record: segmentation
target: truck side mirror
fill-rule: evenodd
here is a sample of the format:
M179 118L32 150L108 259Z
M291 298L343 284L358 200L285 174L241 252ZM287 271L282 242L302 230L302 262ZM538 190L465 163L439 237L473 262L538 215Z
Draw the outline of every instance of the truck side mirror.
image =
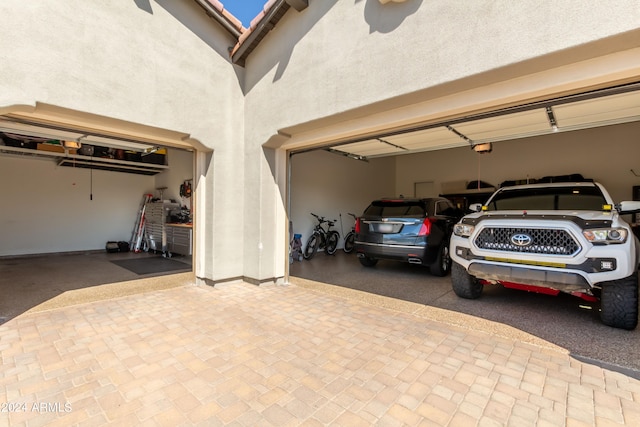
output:
M469 210L473 212L480 212L482 209L482 204L480 203L476 203L469 205Z

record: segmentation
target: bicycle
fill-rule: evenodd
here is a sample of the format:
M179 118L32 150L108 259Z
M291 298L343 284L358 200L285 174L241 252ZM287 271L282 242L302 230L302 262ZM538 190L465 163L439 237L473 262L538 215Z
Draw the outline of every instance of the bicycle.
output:
M334 226L335 221L328 220L313 213L310 214L319 220L306 244L303 254L304 259L311 259L317 253L318 249L324 248L327 255L331 255L335 254L340 237L338 231L330 229ZM328 225L326 231L323 227L323 223Z
M356 236L355 227L355 223L354 225L349 232L345 235L343 249L345 253L350 253L353 251L355 244L355 234ZM358 220L355 214L349 213L347 214L354 218L354 222Z

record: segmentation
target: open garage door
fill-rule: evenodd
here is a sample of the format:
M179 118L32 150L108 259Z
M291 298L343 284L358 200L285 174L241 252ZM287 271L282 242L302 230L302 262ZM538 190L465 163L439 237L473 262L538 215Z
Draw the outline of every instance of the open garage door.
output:
M303 234L311 230L315 224L311 212L341 221L343 234L351 227L348 213L360 213L373 198L403 195L407 197L416 196L417 187L423 197L425 182L433 195L460 196L457 206L481 201L504 181L520 181L548 176L578 174L603 181L616 200L631 199L632 187L640 184L637 180L640 163L636 164L635 137L640 121L640 83L632 83L458 118L452 120L385 132L359 139L291 151L291 172L290 215L294 233ZM615 162L599 162L604 154L616 158ZM499 152L484 156L477 155L490 152L496 146Z
M489 150L487 144L497 142L603 126L640 120L640 83L636 83L512 108L461 118L453 121L406 129L400 132L381 134L377 137L355 142L349 142L328 147L328 150L358 159L404 154L467 146L476 147L476 151Z

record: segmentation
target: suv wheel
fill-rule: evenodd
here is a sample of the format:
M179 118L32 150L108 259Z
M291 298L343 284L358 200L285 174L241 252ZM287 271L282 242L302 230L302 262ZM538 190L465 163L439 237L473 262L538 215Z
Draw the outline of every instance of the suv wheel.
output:
M441 277L446 276L450 272L451 268L451 259L449 255L449 247L448 242L443 242L440 248L436 261L430 265L430 271L432 275Z
M378 261L377 259L365 256L358 258L361 264L366 267L372 267L376 265Z
M483 285L473 276L469 275L465 268L453 261L451 268L451 272L452 286L455 294L460 297L468 299L476 299L481 296L483 289Z
M624 279L607 283L602 286L601 295L601 321L606 325L618 328L630 330L634 329L637 325L638 319L638 279L636 274Z

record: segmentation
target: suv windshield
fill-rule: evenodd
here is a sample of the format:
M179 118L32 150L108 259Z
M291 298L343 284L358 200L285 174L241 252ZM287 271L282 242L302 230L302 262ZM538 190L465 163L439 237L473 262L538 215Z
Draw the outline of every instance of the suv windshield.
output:
M375 201L365 210L364 215L367 216L392 217L421 217L425 216L425 208L420 202L416 201Z
M595 186L591 187L578 186L576 187L558 187L536 188L527 188L502 191L496 194L489 202L487 206L489 211L500 210L601 210L606 203L606 200L599 188Z

